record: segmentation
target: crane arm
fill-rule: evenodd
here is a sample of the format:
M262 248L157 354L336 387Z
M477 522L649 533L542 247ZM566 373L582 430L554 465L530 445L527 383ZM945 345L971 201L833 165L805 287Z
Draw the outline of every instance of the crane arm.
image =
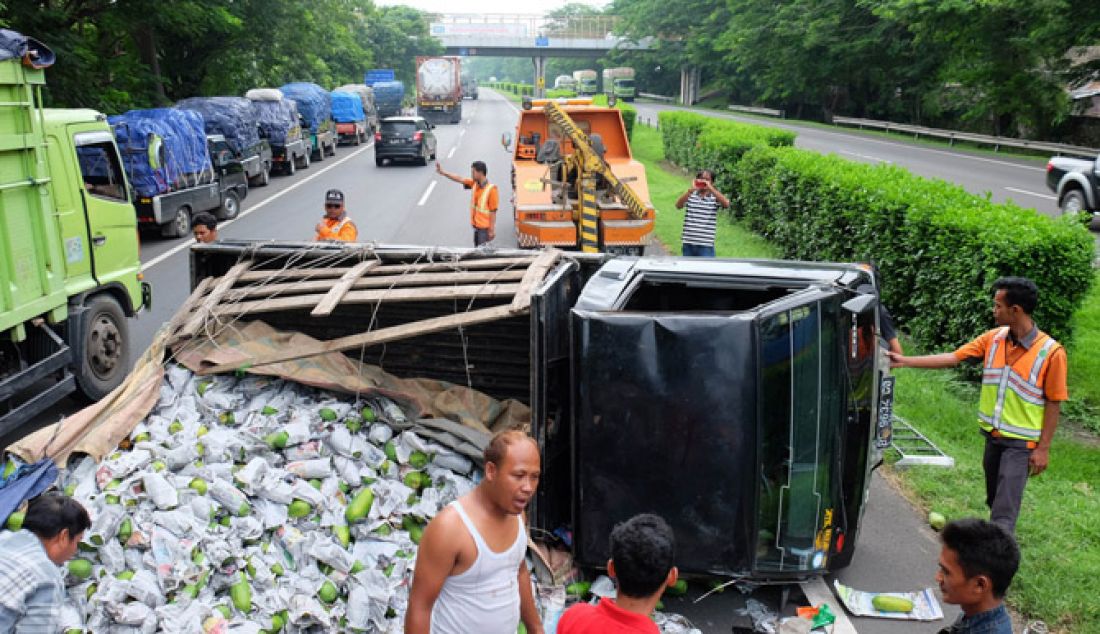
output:
M580 163L585 171L603 176L612 190L626 206L634 218L638 219L645 218L647 211L647 207L630 187L616 177L607 163L593 148L587 136L558 104L551 101L544 106L544 110L549 120L558 125L569 137L573 144L575 151L581 155Z

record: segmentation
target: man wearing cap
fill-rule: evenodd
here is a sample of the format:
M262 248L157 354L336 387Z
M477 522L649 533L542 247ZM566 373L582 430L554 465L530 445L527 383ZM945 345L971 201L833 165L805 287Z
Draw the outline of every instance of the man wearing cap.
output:
M357 228L347 216L345 205L345 197L342 191L335 189L331 189L326 192L324 218L315 227L317 233L315 241L332 241L355 242L358 236Z
M445 171L438 162L436 167L439 174L455 182L462 184L467 189L472 189L471 216L471 222L474 234L474 247L480 246L495 239L495 230L496 214L499 203L498 188L487 180L487 165L482 161L473 161L471 168L471 178L462 178L461 176Z

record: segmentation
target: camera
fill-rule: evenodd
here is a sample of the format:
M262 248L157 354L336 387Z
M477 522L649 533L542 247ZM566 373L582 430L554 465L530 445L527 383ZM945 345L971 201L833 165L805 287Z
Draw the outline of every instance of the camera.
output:
M698 178L694 180L694 188L702 190L708 188L708 182L704 179L700 179Z

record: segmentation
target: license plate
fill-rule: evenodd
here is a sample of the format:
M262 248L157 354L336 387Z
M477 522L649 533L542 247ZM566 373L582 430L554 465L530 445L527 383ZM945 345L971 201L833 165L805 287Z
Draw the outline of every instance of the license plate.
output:
M884 449L890 445L892 437L892 425L895 376L883 376L880 383L876 447Z
M389 140L390 145L391 144L399 144L404 143L404 140L400 139L393 139Z

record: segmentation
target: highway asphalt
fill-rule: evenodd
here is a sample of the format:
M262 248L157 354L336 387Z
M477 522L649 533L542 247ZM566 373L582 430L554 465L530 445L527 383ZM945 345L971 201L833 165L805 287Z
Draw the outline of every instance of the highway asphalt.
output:
M253 189L243 204L241 216L219 228L220 236L237 239L272 240L309 240L322 213L324 191L332 187L345 191L350 216L358 226L360 240L394 244L461 246L473 243L468 219L469 192L436 174L433 165L375 167L372 147L339 147L337 154L291 177L274 177L268 187ZM853 564L837 576L847 584L864 590L909 591L933 586L939 545L922 518L883 478L875 476ZM487 161L490 179L501 187L502 212L498 218L497 243L502 246L516 246L506 202L511 197L509 155L500 146L501 133L514 130L517 107L489 89L482 89L480 101L466 103L463 123L437 126L438 160L451 172L466 174L473 160ZM971 185L994 183L1041 191L1042 179L1033 166L1016 165L1011 161L977 161L948 151L930 151L853 135L806 129L800 132L800 144L815 149L875 156L920 170L939 170L940 175L968 173ZM148 345L156 329L172 315L189 293L189 240L144 239L141 257L146 278L153 286L153 307L132 323L133 357ZM734 610L745 598L732 588L696 604L684 599L670 599L667 607L692 619L705 633L729 632ZM857 619L859 633L935 632L948 621L934 623L894 622L877 619ZM35 422L42 426L78 409L79 403L68 399ZM656 106L637 104L643 117L655 116ZM951 621L957 612L944 605Z

